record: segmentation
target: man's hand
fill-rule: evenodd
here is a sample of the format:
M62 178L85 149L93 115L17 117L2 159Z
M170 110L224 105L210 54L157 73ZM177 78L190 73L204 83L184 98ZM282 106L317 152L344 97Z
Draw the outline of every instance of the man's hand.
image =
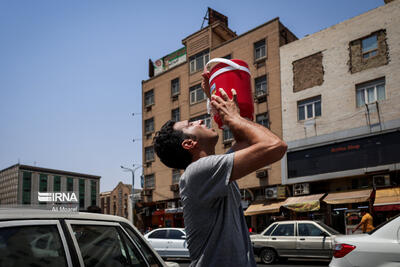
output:
M236 89L231 89L232 95L232 99L230 99L224 90L225 89L220 88L219 90L221 94L221 97L214 95L211 98L211 104L213 108L217 111L221 119L224 124L229 126L230 123L234 120L238 118L240 118L240 112L237 103L237 94L235 90Z
M202 81L201 86L204 92L210 100L211 97L210 93L210 89L209 82L210 74L205 65L202 75Z

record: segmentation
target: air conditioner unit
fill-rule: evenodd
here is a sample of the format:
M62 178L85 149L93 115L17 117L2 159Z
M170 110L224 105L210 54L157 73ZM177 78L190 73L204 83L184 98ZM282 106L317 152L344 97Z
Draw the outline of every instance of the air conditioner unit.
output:
M268 176L268 171L266 170L261 170L256 172L256 177L260 179L263 178L267 178Z
M309 184L310 183L303 183L301 184L297 184L293 185L293 192L294 196L305 195L310 193Z
M390 186L390 176L388 175L377 175L373 176L373 183L375 187L383 187Z
M265 198L268 199L276 199L277 197L277 187L273 187L269 188L266 188L265 191Z
M174 184L170 185L170 190L173 191L178 191L179 189L179 185L177 184Z

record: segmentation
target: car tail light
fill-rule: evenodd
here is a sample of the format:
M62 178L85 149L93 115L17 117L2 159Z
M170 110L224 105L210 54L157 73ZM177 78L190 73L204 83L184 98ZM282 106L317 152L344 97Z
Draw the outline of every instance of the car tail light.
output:
M335 247L334 251L334 255L332 255L336 258L341 258L345 256L356 248L356 246L345 244L336 244Z

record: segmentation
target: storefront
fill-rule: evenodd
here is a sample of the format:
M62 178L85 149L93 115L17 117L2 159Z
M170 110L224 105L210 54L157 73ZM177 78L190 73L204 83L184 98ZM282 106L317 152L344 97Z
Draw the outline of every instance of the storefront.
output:
M366 189L362 190L357 190L345 192L329 193L322 201L327 204L327 224L334 226L335 229L342 233L351 234L352 229L354 229L359 222L360 218L360 208L371 208L371 198L373 191L372 189Z
M400 187L391 188L379 189L376 190L375 200L373 205L373 209L375 214L376 225L377 225L387 220L400 213Z
M252 220L252 225L256 232L261 232L273 222L276 217L280 217L280 210L282 206L285 202L285 200L277 202L273 202L265 200L259 201L254 202L248 207L244 213L245 216L251 216Z

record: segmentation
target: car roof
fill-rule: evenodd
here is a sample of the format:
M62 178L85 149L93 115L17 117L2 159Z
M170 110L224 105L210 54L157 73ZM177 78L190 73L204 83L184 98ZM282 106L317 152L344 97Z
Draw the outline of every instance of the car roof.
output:
M172 230L183 230L184 232L185 228L174 228L170 227L172 228L168 227L164 227L166 228L157 228L152 230L152 231L161 230L167 230L165 229Z
M130 223L129 221L123 217L96 213L78 212L70 212L56 211L36 209L22 208L0 208L0 221L9 220L16 220L39 219L77 219L109 221Z

